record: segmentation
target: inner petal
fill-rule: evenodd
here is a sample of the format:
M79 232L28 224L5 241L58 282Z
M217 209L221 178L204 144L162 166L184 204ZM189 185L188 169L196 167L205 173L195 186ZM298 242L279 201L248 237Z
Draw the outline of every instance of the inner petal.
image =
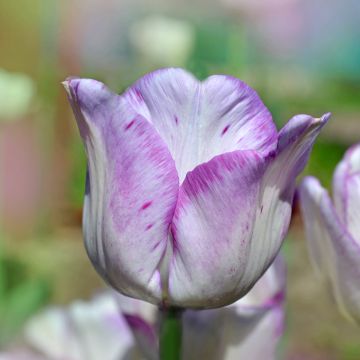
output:
M175 162L181 183L188 172L194 169L197 165L209 161L216 155L237 150L256 150L264 156L276 148L277 132L270 113L264 105L254 90L240 80L229 76L219 75L212 76L201 82L189 73L181 69L170 68L156 71L145 76L135 83L124 95L132 107L152 123L169 148Z

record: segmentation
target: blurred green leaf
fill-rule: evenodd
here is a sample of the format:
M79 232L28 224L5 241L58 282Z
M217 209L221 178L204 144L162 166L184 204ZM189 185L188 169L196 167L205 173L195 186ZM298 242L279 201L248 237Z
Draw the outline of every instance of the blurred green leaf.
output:
M6 255L1 258L0 262L1 262L3 268L4 280L4 291L7 292L11 291L16 285L23 281L26 277L26 268L24 264L16 259Z
M232 69L232 72L237 71L244 66L246 59L246 41L241 27L230 22L224 19L215 18L195 23L196 29L196 36L194 50L186 67L190 71L199 79L203 79L215 72L227 72L226 70Z
M308 165L303 175L311 175L317 177L326 188L331 188L331 184L333 176L334 171L336 166L343 156L348 146L344 144L340 144L332 141L326 140L319 138L315 143L312 153L309 160Z
M1 305L4 300L6 292L6 274L5 267L1 258L0 259L0 308L1 306Z
M349 344L344 344L344 346L340 349L341 351L341 359L348 360L356 360L360 358L360 345L357 343L347 343Z
M21 327L27 319L47 302L50 294L50 289L48 283L42 280L30 280L20 284L7 294L1 305L0 312L0 329L1 327L0 343L3 343L7 341L18 332Z
M83 145L77 135L72 142L71 150L72 166L71 173L69 190L70 194L69 195L71 202L72 206L78 207L82 206L85 189L86 162L87 164L85 153L83 149Z
M28 318L48 301L50 293L50 285L45 279L36 279L30 278L27 267L23 262L7 253L2 251L0 258L0 346L7 343L12 337L16 335L24 323Z

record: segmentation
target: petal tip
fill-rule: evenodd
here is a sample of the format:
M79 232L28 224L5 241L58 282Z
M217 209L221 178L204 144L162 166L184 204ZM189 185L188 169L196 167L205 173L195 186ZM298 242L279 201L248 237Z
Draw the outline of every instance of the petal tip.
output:
M318 179L316 177L312 176L307 176L305 177L304 177L301 183L302 188L304 186L306 186L319 185L320 183Z
M310 120L309 128L317 128L321 129L329 120L332 115L332 113L330 112L325 113L325 114L318 118L314 118L308 115L308 116Z
M298 189L300 198L300 201L302 201L304 197L307 193L310 197L311 196L322 191L322 186L320 182L316 177L311 176L307 176L302 179L302 180L299 185Z
M319 180L315 177L311 176L306 176L301 182L298 188L299 191L300 201L304 209L309 207L309 203L315 203L319 204L324 197L327 196L327 191L323 187Z
M80 81L80 79L79 77L71 76L69 77L68 77L63 81L61 83L65 89L67 93L71 98L72 96L72 90L75 90L78 85Z
M330 112L325 113L322 117L315 119L315 123L318 124L325 125L328 121L332 115L332 113Z
M67 79L61 82L61 83L65 89L68 94L70 95L70 81Z

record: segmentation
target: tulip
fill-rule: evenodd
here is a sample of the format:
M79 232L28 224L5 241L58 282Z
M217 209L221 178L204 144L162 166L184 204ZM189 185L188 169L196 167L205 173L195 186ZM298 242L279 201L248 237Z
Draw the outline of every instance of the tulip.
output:
M90 302L76 301L65 308L51 307L34 316L25 326L24 341L27 347L0 354L0 360L20 360L24 359L43 360L93 360L158 359L158 338L157 334L159 315L157 307L145 302L108 292L96 296ZM265 355L267 360L276 359L277 347L282 334L284 317L283 306L285 287L285 270L281 258L278 258L249 293L243 298L230 306L219 309L199 311L186 310L183 318L184 328L183 346L184 350L183 359L189 360L196 359L221 360L242 359L263 360Z
M246 294L274 260L288 229L296 177L304 167L313 143L321 128L329 118L329 113L317 120L307 115L294 116L278 133L267 109L254 90L240 80L229 76L215 75L201 82L182 69L169 68L156 71L141 78L122 95L115 94L100 82L88 79L70 78L64 82L84 143L88 161L88 170L84 203L83 226L86 249L94 266L107 283L124 295L148 301L154 304L184 308L214 308L231 304Z
M328 193L316 178L308 177L303 180L299 191L302 211L311 259L318 274L331 288L340 310L349 320L360 322L360 316L360 210L360 143L349 149L335 171L333 179L333 203Z

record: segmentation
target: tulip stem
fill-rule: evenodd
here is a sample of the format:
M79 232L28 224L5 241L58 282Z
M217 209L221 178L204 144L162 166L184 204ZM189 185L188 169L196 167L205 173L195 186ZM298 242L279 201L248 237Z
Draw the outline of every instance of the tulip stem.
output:
M161 312L162 312L161 326L160 331L160 360L181 360L182 330L182 310L178 308L171 308L163 308Z

